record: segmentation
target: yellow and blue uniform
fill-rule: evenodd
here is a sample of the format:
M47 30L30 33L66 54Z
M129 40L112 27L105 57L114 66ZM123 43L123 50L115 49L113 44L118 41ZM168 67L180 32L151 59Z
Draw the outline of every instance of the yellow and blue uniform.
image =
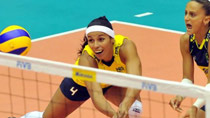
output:
M189 41L190 53L193 58L193 59L201 70L204 72L207 77L208 77L208 69L209 61L208 48L208 44L210 37L210 29L207 33L205 38L200 45L199 45L195 39L195 35L193 34L194 35L190 35ZM205 111L205 106L201 108L201 109Z
M119 53L120 49L120 48L123 44L124 39L128 39L128 38L121 35L115 35L115 42L113 46L113 57L111 61L107 63L102 60L97 59L97 58L92 50L89 46L90 45L86 45L82 52L83 53L86 51L97 63L99 69L100 69L119 72L126 73L126 68L125 64L121 61ZM64 78L63 82L61 83L60 88L64 95L71 100L77 101L81 101L86 100L90 97L85 86L84 80L82 80L78 77L73 77L72 79L70 78ZM104 94L111 86L111 85L106 84L102 83L100 84L103 89ZM79 57L75 63L77 66L79 62Z

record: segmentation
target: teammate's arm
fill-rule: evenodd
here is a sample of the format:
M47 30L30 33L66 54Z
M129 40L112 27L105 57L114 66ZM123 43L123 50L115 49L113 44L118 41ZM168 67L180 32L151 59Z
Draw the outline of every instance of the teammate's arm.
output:
M99 83L95 82L85 81L85 84L92 101L95 106L99 111L108 116L111 117L115 114L116 114L115 110L113 109L109 103L108 103L103 94L102 89ZM84 66L92 67L97 68L97 65L94 59L91 57L85 52L80 57L79 65Z
M182 83L186 84L190 83L194 83L194 63L192 57L190 53L189 42L189 35L187 34L185 34L181 36L180 41L180 49L182 56L183 62L182 66L183 64L183 76ZM182 96L177 95L177 96L171 99L169 104L170 104L171 107L175 110L179 112L183 111L182 110L180 107L181 103L184 99L184 97Z
M194 64L193 59L190 53L189 40L189 35L187 34L183 34L185 35L181 36L180 43L180 48L182 56L183 62L183 78L190 79L188 80L192 81L193 84L194 82Z
M194 118L199 117L199 118L202 116L197 116L198 111L201 107L205 105L205 100L200 98L198 98L191 107L185 114L183 117L184 118L189 118L187 117ZM210 90L210 74L208 71L207 83L205 87L206 88ZM210 48L208 48L208 55L210 55ZM210 63L208 66L208 70L210 70ZM210 42L208 42L208 46L210 46ZM207 61L210 61L210 57L209 60Z

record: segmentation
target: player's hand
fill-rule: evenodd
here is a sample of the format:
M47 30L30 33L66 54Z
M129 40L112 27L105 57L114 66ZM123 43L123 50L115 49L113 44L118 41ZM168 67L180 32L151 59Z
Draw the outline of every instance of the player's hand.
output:
M172 108L178 112L181 112L183 110L180 108L181 102L182 102L184 98L181 96L177 96L173 98L172 98L169 103L169 104Z
M117 113L118 118L128 118L128 107L125 105L121 104L119 107L119 109Z
M196 118L198 108L197 110L197 107L193 106L192 106L185 114L182 118Z
M119 114L115 113L112 117L113 118L118 118L117 114L118 115Z

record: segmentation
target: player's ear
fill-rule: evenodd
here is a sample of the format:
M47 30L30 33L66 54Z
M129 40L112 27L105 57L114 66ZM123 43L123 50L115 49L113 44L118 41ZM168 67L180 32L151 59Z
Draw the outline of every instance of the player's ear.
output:
M210 22L210 15L207 16L206 15L203 21L205 25L208 25Z
M114 46L115 41L114 38L111 37L111 41Z

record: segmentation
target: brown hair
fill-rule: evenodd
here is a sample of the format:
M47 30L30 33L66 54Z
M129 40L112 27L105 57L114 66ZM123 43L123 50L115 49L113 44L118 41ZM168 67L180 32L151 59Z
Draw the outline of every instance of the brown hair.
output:
M210 15L210 1L206 0L192 0L190 1L195 1L203 5L203 9L206 11L206 15Z
M83 41L82 45L81 43L81 48L78 52L79 55L81 55L83 50L84 49L87 44L88 46L88 41L86 36L84 36Z

